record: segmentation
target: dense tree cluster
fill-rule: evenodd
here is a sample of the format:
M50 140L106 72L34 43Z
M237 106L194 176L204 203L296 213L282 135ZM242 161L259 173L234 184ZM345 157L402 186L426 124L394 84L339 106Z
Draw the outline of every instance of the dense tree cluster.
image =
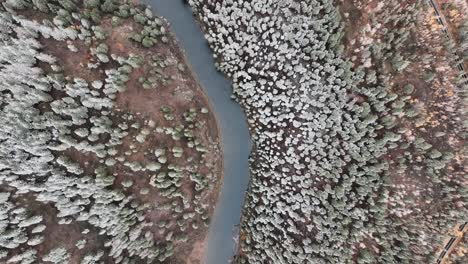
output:
M218 68L233 80L235 97L243 106L249 119L255 145L251 160L252 177L242 221L243 237L239 259L239 263L342 263L355 257L361 263L409 263L411 259L411 247L416 244L424 249L424 255L433 252L428 244L418 245L426 234L408 231L402 224L388 217L388 207L393 198L389 192L389 163L384 157L390 150L399 146L404 130L394 131L397 117L406 114L409 97L404 94L400 96L389 91L386 77L373 71L352 70L352 64L341 57L342 49L341 40L343 33L340 15L333 1L325 0L296 1L292 0L229 1L192 0L188 1L205 28L206 37L218 60ZM401 26L390 32L384 27L387 31L382 41L372 43L368 55L390 64L395 72L403 72L410 62L395 50L405 44L409 34L408 30L416 17L416 3L403 10L404 16L395 12L400 5L399 1L388 1L388 7L382 9L381 23ZM454 156L433 150L429 163L428 173L436 182L440 171ZM364 249L355 256L357 242L375 238L378 255ZM422 151L428 151L432 146L422 139L410 144ZM462 219L463 213L453 209L451 219ZM405 93L412 93L414 87L408 86ZM413 115L417 116L417 109L413 109ZM365 80L369 85L361 85Z
M42 243L44 238L41 233L45 230L45 226L42 223L43 218L39 215L32 215L27 209L17 205L11 200L11 193L4 192L0 194L0 259L7 257L9 250L13 250L25 245L36 246ZM10 258L9 262L34 263L36 260L37 250L31 249L20 254Z

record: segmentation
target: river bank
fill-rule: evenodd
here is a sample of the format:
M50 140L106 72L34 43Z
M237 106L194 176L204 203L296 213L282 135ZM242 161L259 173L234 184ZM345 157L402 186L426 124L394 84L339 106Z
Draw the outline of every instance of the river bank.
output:
M231 100L232 83L216 70L212 53L205 38L203 33L192 14L191 8L182 1L173 1L155 0L146 2L154 8L157 14L165 17L186 53L187 60L192 67L213 106L221 133L224 161L224 173L223 182L218 202L215 209L210 226L210 231L208 235L205 256L207 264L214 264L227 263L235 253L235 242L233 238L238 235L233 232L240 221L241 212L249 180L249 173L248 158L251 148L250 137L245 116L239 105Z

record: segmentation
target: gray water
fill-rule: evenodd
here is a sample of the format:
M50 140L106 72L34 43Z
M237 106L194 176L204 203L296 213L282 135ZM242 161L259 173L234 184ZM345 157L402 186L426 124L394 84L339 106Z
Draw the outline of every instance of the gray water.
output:
M185 4L183 0L147 0L155 13L166 18L177 38L179 43L184 50L189 63L192 67L211 103L221 131L222 144L224 155L224 178L220 194L210 226L205 256L205 264L227 264L235 253L233 236L238 236L238 232L233 232L240 221L241 211L249 181L248 157L251 149L251 142L245 114L237 103L231 100L232 83L216 70L212 53L202 31L199 27L188 4Z

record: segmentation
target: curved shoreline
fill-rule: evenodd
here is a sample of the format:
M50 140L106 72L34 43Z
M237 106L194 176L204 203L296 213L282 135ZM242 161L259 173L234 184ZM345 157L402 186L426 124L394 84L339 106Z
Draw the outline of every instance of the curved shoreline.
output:
M243 205L250 178L248 158L250 154L252 145L248 128L247 119L241 107L231 99L232 89L232 83L222 74L216 70L212 53L201 29L192 12L191 7L182 0L149 0L144 1L153 7L154 12L166 19L183 50L188 63L192 69L193 73L205 92L214 111L219 128L223 155L223 168L224 172L222 186L211 221L207 238L207 245L204 259L206 264L226 264L236 253L234 236L238 236L238 230L234 231L240 222Z

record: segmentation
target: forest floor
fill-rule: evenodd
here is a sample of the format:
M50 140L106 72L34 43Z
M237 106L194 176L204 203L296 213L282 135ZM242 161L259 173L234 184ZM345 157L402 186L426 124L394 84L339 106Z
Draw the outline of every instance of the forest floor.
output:
M201 174L211 178L210 186L202 192L197 199L206 205L206 215L211 216L218 197L223 170L222 156L219 131L215 117L207 97L188 66L185 58L174 36L169 33L166 43L159 41L153 47L144 49L129 39L132 33L142 30L142 26L131 19L124 20L117 25L111 24L110 17L102 20L100 25L109 36L106 41L110 54L128 57L131 54L144 57L143 64L131 74L126 90L118 94L110 115L115 123L130 119L141 126L128 129L129 133L117 150L116 157L125 157L125 161L143 165L155 160L154 150L162 148L168 159L161 165L170 164L184 168L193 167ZM139 202L148 204L149 208L144 213L145 219L155 225L147 229L156 240L174 240L174 254L169 263L187 263L198 264L202 262L204 242L208 229L208 223L200 225L198 219L183 232L189 236L185 241L177 241L173 238L180 232L176 230L178 218L171 216L172 212L160 208L167 202L167 198L162 197L158 189L151 186L148 180L154 175L148 170L133 171L121 163L116 163L109 172L116 178L112 189L120 189L128 196L132 196ZM58 223L57 212L52 204L36 203L29 194L18 196L18 202L34 211L42 212L46 217L43 222L47 227L45 241L37 248L39 256L59 246L66 248L71 255L70 264L79 263L86 253L92 251L106 250L104 244L105 239L98 230L85 222L74 222L64 225ZM44 51L56 57L58 64L67 78L81 78L90 83L96 80L104 80L105 75L104 71L114 65L102 65L96 69L88 69L87 64L95 62L88 46L79 40L63 42L41 39ZM203 154L188 146L187 141L184 137L176 140L163 131L171 127L192 127L193 136L207 150ZM105 161L95 155L73 150L66 152L74 161L79 163L86 173L93 173L97 167ZM185 173L181 188L188 199L195 199L195 184L187 178L191 176ZM154 75L154 64L159 64L157 70L158 82L143 89L140 78L148 79ZM46 17L40 12L26 11L22 14L33 20L41 20ZM141 127L147 128L149 133L142 142L135 142ZM197 112L196 124L188 122L184 116L190 111ZM182 148L185 157L175 157L169 154L174 147ZM87 239L86 246L80 249L74 245L81 239ZM130 187L123 187L121 182L132 179L133 183ZM113 263L111 258L105 254L104 263ZM162 233L159 223L165 223L166 231ZM76 52L71 51L66 47L72 45L76 48ZM172 116L169 120L165 116L168 112ZM96 43L91 43L91 47L96 47ZM0 186L1 190L8 187ZM150 190L145 194L144 189ZM43 68L47 72L51 69ZM162 107L169 110L162 111Z
M128 83L128 90L120 94L116 101L117 111L136 113L141 120L154 120L159 126L170 126L171 121L165 120L160 106L167 106L171 108L177 124L183 122L183 114L190 108L198 109L207 108L209 113L197 118L201 125L195 131L194 136L200 141L202 146L209 146L209 150L204 157L198 157L199 160L182 160L168 155L168 164L176 164L180 166L187 166L203 162L200 172L205 175L213 174L217 177L216 184L207 192L203 194L203 200L210 205L208 214L212 215L220 189L223 171L221 148L219 144L220 140L220 134L212 108L202 88L197 82L175 38L172 34L168 44L159 43L153 48L140 53L128 39L130 33L134 30L131 25L124 25L120 28L107 30L112 30L113 34L108 43L112 54L140 54L146 58L156 55L162 58L174 61L173 65L163 69L162 74L169 77L171 81L166 85L159 85L154 89L143 89L138 82L138 78L147 74L145 66L140 68L141 72L135 72ZM199 248L203 245L208 231L208 226L203 226L196 230L188 231L190 243L185 243L175 246L176 250L177 262L192 264L201 264L204 251ZM144 153L154 154L150 152L162 144L168 151L175 146L181 147L186 155L192 157L197 155L196 151L192 148L187 147L186 142L179 143L164 136L155 136L146 140L145 144L136 148L137 152L131 156L132 161L140 162L150 159L149 154L145 157ZM170 216L162 214L156 208L147 212L147 216L154 224ZM130 191L138 196L138 191L145 187L149 187L146 180L136 182ZM160 200L158 192L154 191L143 197L139 197L142 201L151 202ZM188 182L181 187L193 196L193 183ZM132 135L122 146L121 153L130 148ZM117 178L125 178L124 169L119 171ZM157 232L156 227L153 233ZM176 223L171 223L174 227ZM137 26L134 22L133 26Z

